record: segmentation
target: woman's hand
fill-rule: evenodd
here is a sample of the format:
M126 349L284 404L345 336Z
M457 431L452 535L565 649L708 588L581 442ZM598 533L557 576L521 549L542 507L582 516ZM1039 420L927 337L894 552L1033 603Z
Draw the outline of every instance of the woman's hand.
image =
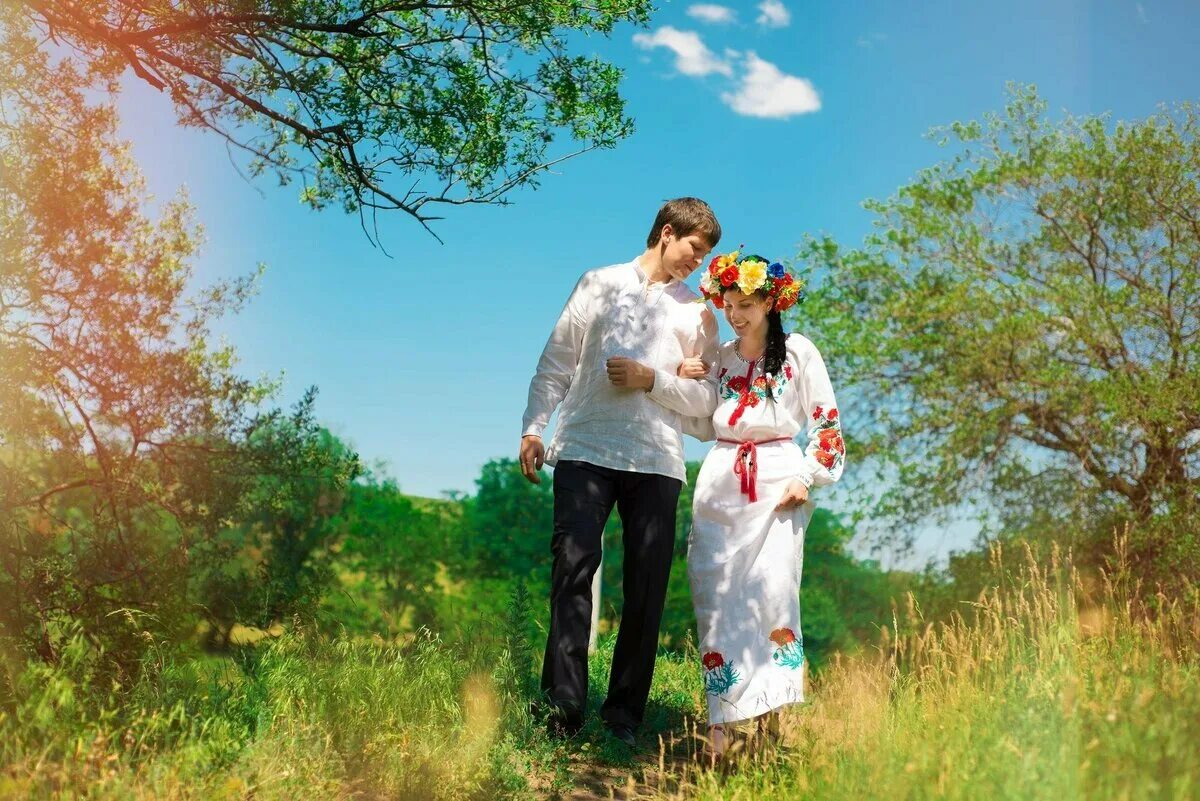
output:
M805 503L808 499L808 489L803 483L798 480L792 480L788 485L779 503L774 510L779 511L791 510Z
M699 379L705 377L709 371L709 366L698 356L686 357L677 368L677 375L682 378L689 379Z

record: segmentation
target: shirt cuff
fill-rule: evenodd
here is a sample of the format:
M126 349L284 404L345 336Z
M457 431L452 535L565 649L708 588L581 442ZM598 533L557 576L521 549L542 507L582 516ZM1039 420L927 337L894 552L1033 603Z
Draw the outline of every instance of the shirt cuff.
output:
M813 473L809 470L803 470L796 475L796 480L800 481L806 488L811 488L813 483L814 478Z
M530 424L523 430L522 437L533 435L541 437L544 431L545 426L534 424Z
M654 371L655 376L653 385L648 392L649 396L654 399L661 399L671 385L672 380L675 376L660 368L656 368Z

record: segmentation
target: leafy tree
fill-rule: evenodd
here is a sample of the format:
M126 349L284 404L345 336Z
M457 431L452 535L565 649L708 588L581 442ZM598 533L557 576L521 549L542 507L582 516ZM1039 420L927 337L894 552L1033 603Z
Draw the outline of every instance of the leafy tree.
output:
M31 26L54 41L69 47L97 80L111 80L127 69L172 98L181 124L209 129L249 155L252 174L273 173L282 182L303 180L302 200L317 209L336 201L350 211L401 210L428 227L437 206L502 202L509 189L532 183L554 163L590 149L611 147L633 130L618 91L620 71L599 58L570 54L569 34L610 33L619 22L646 23L651 6L647 0L588 3L575 0L478 0L443 2L420 0L221 0L199 4L58 0L19 0L8 22ZM579 146L574 152L549 152L558 132L565 131Z
M942 129L943 142L958 145L950 159L923 171L892 198L866 204L877 216L876 228L860 249L843 249L830 239L810 239L800 255L829 273L804 310L818 313L826 358L845 390L848 432L878 469L877 482L862 482L862 509L908 524L972 501L1008 532L1035 527L1057 538L1090 531L1083 543L1094 552L1110 541L1113 522L1132 521L1142 564L1154 577L1171 581L1177 564L1192 576L1200 562L1200 539L1182 523L1197 506L1200 442L1200 227L1198 112L1188 103L1137 122L1112 123L1105 115L1052 121L1034 89L1017 87L1004 113Z
M477 493L467 501L464 520L467 539L464 546L472 574L496 578L527 577L535 571L544 571L548 577L552 559L550 544L553 528L553 483L545 480L540 485L533 485L524 478L516 461L508 458L490 461L484 465L476 482Z
M158 637L183 638L196 624L194 576L221 536L246 512L244 501L256 478L277 468L321 469L321 459L296 441L265 434L279 421L279 413L258 411L274 387L237 378L232 350L208 347L210 321L239 307L251 295L252 278L216 285L193 295L186 291L199 233L182 198L165 205L157 222L145 217L145 187L116 134L112 105L91 101L80 88L85 83L69 62L52 63L19 23L19 10L6 4L0 7L0 589L0 636L45 660L56 661L69 632L77 629L105 650L118 673L134 673L143 650Z
M806 650L815 665L821 665L834 651L852 649L860 643L873 641L879 625L889 621L892 598L899 590L889 574L882 572L876 562L855 559L846 549L855 532L826 509L817 508L805 531L805 551L800 593L802 627Z
M336 582L332 559L343 534L342 516L348 488L362 470L357 454L316 423L313 414L314 389L309 391L289 418L258 426L244 447L261 462L243 493L238 521L220 533L194 571L203 585L203 605L217 645L227 642L229 631L236 622L265 628L297 617L311 619L316 613L321 599Z
M66 620L80 619L88 636L136 653L140 631L168 629L186 603L184 576L191 542L217 529L231 513L238 497L212 468L228 455L223 447L239 424L248 424L243 409L265 396L267 388L238 380L229 370L232 354L206 347L207 324L217 314L236 308L249 292L249 281L218 285L196 299L183 294L198 236L183 200L167 203L157 223L144 217L145 191L123 145L116 140L112 106L88 104L70 64L53 64L13 22L14 8L0 8L0 312L0 592L13 601L3 605L2 631L46 659L56 659Z
M411 626L433 625L436 607L433 596L441 590L437 584L439 565L447 560L447 539L442 532L444 521L434 512L420 507L414 500L402 494L392 479L381 480L371 474L351 486L339 523L343 531L341 554L350 568L360 571L381 586L383 601L392 620L398 623L411 614Z

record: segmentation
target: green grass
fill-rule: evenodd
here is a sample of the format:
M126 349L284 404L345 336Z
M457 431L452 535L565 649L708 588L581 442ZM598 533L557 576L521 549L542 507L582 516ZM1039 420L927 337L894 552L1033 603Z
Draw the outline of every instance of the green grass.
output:
M606 636L592 662L591 719L579 738L563 743L548 739L526 712L536 666L532 648L495 633L513 630L502 623L449 643L428 632L402 644L292 631L220 657L171 658L160 653L135 687L97 687L95 666L104 658L77 639L60 664L10 663L0 703L0 798L449 799L551 798L579 791L606 798L613 787L644 798L985 799L1187 799L1200 797L1200 605L1136 593L1122 581L1106 580L1089 589L1063 564L1044 569L1033 559L949 623L926 624L914 603L885 628L878 644L853 656L835 657L811 683L810 703L781 716L782 740L767 749L747 739L740 757L717 771L698 762L690 722L704 711L696 649L660 656L639 749L632 753L605 735L594 713L603 697L613 639Z

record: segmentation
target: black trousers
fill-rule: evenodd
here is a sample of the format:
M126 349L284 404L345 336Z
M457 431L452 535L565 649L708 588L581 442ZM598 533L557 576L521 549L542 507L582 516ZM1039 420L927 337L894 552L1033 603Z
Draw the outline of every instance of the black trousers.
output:
M591 581L601 562L603 528L615 503L622 523L624 551L623 580L624 605L614 654L607 697L600 713L607 723L637 726L642 722L651 683L673 551L677 504L682 481L666 476L615 470L575 461L559 461L553 474L554 514L551 619L542 677L542 689L549 703L557 709L569 725L581 724L586 703L588 683L588 647L592 608Z

